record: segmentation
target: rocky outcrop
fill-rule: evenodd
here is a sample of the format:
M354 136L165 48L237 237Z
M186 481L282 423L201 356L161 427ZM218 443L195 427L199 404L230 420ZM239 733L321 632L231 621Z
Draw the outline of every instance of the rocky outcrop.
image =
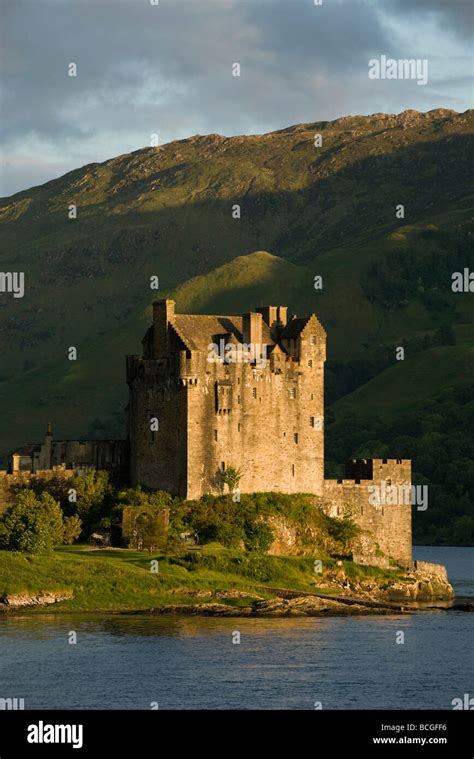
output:
M420 602L439 600L451 600L454 596L454 591L448 579L446 568L442 565L418 561L414 563L414 568L381 590L380 595L388 600Z
M237 607L214 601L210 601L206 603L168 605L156 608L131 612L138 614L179 614L230 617L303 617L380 614L407 613L403 606L361 598L332 598L308 592L265 588L276 593L275 597L270 599L249 600L249 605ZM215 597L227 597L227 592L215 594ZM242 597L247 594L239 594L239 596L228 597Z
M0 598L0 608L7 609L13 609L43 606L58 603L62 601L73 599L73 592L68 590L62 590L60 591L48 591L32 594L26 592L15 594L9 594Z
M342 601L319 596L306 595L290 599L284 598L277 598L270 600L256 602L253 606L253 615L258 616L280 617L309 616L327 616L385 614L404 613L402 607L394 607L389 605L365 603L363 599L349 603Z

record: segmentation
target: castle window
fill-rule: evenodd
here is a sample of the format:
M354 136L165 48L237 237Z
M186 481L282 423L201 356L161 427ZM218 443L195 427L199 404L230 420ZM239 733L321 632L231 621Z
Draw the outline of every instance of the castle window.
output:
M257 396L257 389L255 388L252 389L252 394L253 398L256 398Z
M241 401L240 396L241 395L239 395L238 394L237 401L239 405Z
M315 418L316 417L312 416L310 418L310 427L314 428L315 426Z
M391 479L387 479L386 484L389 486L391 486L392 482L391 483Z
M218 431L216 430L214 430L214 441L217 441L218 439Z
M238 423L238 432L242 431L241 430L241 425L242 424Z
M308 367L310 367L311 368L313 364L312 361L313 360L308 360Z
M293 463L292 468L292 476L295 476L295 466Z
M221 465L222 471L225 471L225 462L221 462Z
M290 388L290 399L296 399L296 388Z
M295 444L298 444L298 433L294 433L294 440Z
M316 344L316 336L312 335L311 338L311 344L314 345Z
M232 387L229 381L225 380L221 380L216 383L216 413L219 415L225 415L231 413L232 401Z

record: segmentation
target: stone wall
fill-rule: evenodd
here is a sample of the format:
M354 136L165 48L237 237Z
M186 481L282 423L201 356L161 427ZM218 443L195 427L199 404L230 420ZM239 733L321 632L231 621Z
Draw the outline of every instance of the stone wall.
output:
M218 469L233 467L241 471L240 492L275 491L285 493L308 492L322 495L324 436L322 425L311 426L311 419L323 419L323 361L314 359L312 370L304 370L293 359L286 359L278 373L269 365L262 369L245 363L227 365L212 363L198 376L196 384L187 384L188 427L187 474L188 483L187 498L195 498L207 493L216 493L215 476ZM227 407L219 408L219 391L228 384Z
M373 480L326 480L324 484L323 509L332 517L342 517L348 512L357 525L363 530L371 533L379 548L385 555L393 558L402 563L410 563L412 559L412 526L411 503L402 502L373 505L373 487L385 482L385 487L411 486L410 462L405 460L399 463L394 460L385 461L374 459L371 463L373 467Z

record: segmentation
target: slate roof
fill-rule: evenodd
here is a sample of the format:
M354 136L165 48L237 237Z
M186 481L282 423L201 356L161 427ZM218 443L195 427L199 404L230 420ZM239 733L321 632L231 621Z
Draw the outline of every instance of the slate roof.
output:
M191 350L207 350L209 343L217 343L223 338L233 343L237 340L238 344L243 342L242 332L243 324L243 316L188 315L182 314L176 314L173 326ZM274 344L268 325L262 321L262 344Z
M282 332L280 338L286 339L297 338L308 322L311 317L310 316L305 318L295 318L290 321L285 327Z

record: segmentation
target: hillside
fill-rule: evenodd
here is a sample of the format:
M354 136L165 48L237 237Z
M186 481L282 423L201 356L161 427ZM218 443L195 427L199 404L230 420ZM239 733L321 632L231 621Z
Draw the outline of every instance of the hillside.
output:
M25 298L0 295L0 397L2 404L0 455L4 456L13 446L40 438L50 418L59 437L123 435L126 398L124 354L138 352L156 292L149 289L150 275L160 276L160 296L171 293L184 312L239 312L264 302L283 302L300 314L315 310L328 332L326 387L330 418L327 441L331 472L340 456L353 454L336 421L348 412L361 415L362 430L373 418L416 408L417 404L435 399L445 387L463 395L473 374L474 314L472 293L451 293L451 273L467 267L474 270L472 168L474 139L472 113L438 110L425 113L407 111L398 115L349 116L335 121L296 125L270 134L243 137L197 136L85 166L52 181L0 201L0 254L2 271L25 271ZM68 346L78 347L78 362L67 361ZM405 361L395 362L395 347L405 347ZM323 290L314 290L314 276L323 276ZM395 206L405 206L405 219L396 219ZM69 205L77 205L77 219L68 219ZM240 204L241 219L232 218L233 205ZM314 147L315 134L322 135L322 147Z

